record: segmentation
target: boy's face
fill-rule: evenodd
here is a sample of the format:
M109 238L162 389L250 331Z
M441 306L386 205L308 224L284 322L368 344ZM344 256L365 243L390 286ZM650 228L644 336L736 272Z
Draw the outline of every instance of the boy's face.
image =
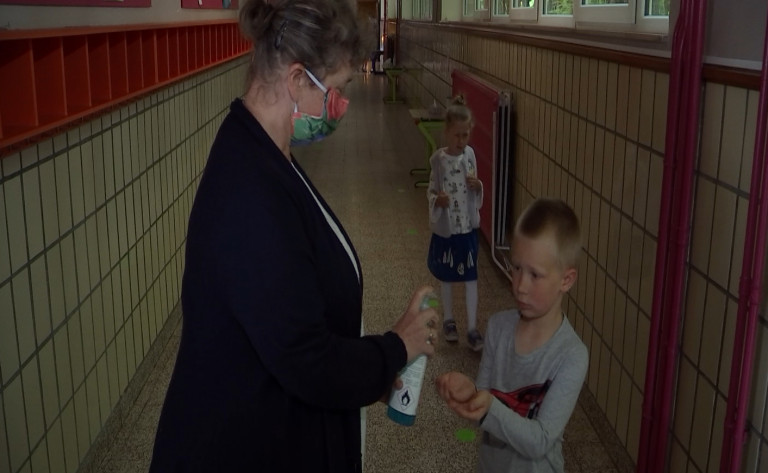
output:
M512 290L522 317L528 319L536 319L548 317L559 317L562 311L561 306L562 295L567 292L576 280L576 268L562 268L558 260L559 250L555 239L551 232L546 232L539 237L531 238L515 233L512 243L511 261Z

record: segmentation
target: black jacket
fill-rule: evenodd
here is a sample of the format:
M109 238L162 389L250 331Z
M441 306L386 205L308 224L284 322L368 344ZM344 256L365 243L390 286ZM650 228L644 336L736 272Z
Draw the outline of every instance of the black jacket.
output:
M239 99L234 101L217 134L195 198L189 221L182 291L183 324L180 349L160 419L150 472L353 472L361 470L359 407L374 403L386 393L406 360L405 346L396 334L360 337L362 286L348 255L296 171ZM312 189L329 214L333 214L314 188Z

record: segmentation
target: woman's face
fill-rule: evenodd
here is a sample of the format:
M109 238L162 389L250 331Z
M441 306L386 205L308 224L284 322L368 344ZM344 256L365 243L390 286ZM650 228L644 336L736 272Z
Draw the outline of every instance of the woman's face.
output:
M307 77L308 86L311 90L306 94L304 103L299 104L299 110L312 116L322 116L325 96L324 92ZM322 84L329 90L333 88L337 89L344 96L344 90L348 83L352 81L353 71L351 65L345 65L338 70L327 75L323 78L318 77Z

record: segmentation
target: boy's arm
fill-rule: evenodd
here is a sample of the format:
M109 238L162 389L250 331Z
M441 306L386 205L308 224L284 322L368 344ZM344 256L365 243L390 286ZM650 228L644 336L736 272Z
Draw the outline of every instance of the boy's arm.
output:
M535 419L530 419L523 417L496 398L492 398L489 410L481 422L480 427L494 436L508 444L523 456L530 458L540 458L550 451L555 441L561 436L574 409L585 378L588 364L588 353L582 344L563 357L563 363L551 384Z

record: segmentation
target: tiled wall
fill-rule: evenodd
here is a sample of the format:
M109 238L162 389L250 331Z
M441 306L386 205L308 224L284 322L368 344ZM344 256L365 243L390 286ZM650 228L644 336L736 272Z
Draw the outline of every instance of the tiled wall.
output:
M517 106L517 133L514 170L514 217L536 196L560 196L575 209L583 228L583 249L577 283L565 304L566 312L590 350L590 366L586 386L629 455L636 462L639 442L659 219L669 77L667 73L501 40L411 23L401 25L400 62L411 71L402 82L403 93L415 104L444 103L451 93L451 71L456 68L473 71L511 91ZM705 96L701 161L697 172L690 272L682 334L682 355L673 434L672 472L714 472L719 464L724 408L727 395L753 145L757 92L708 83ZM768 471L766 393L768 374L768 322L763 314L760 323L758 358L752 399L750 443L746 472ZM762 448L761 466L755 463Z
M0 160L0 400L0 453L0 472L75 472L96 440L179 299L187 218L210 144L232 98L242 93L244 68L242 59L212 69Z

